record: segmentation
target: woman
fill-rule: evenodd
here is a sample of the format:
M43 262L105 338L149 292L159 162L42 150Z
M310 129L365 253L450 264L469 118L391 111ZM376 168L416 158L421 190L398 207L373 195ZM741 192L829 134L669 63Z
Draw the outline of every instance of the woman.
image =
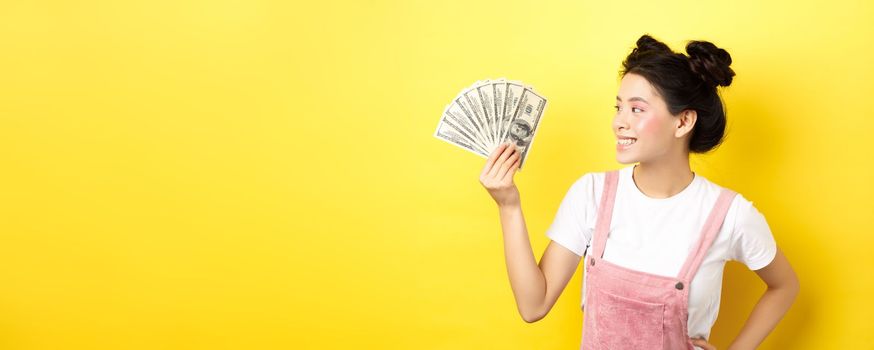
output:
M707 180L689 169L689 152L705 153L717 147L723 139L727 119L716 86L728 86L735 74L729 67L732 58L726 51L707 41L690 41L686 47L687 55L672 52L667 45L645 34L624 62L611 130L617 138L616 160L623 164L637 163L614 171L585 173L569 188L547 233L551 239L538 265L533 256L521 208L519 191L512 181L519 164L519 151L505 143L490 154L479 179L499 206L509 278L519 312L526 322L535 322L547 315L584 257L583 301L584 321L581 349L716 349L707 340L718 313L723 270L726 260L741 261L769 286L729 349L753 349L759 345L787 312L799 290L798 280L786 257L781 253L762 214L744 196Z

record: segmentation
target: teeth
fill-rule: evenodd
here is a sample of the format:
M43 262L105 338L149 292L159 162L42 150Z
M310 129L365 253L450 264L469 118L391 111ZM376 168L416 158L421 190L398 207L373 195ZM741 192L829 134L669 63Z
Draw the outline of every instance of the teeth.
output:
M637 141L635 140L637 139L621 139L617 141L618 144L625 145L629 145Z

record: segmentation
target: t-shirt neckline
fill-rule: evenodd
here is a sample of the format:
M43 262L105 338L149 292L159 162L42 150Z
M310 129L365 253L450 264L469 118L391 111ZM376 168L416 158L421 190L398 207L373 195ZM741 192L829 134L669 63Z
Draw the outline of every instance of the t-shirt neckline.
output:
M623 179L629 184L630 191L635 196L646 202L655 203L667 203L676 201L686 196L690 193L700 180L700 176L693 171L693 179L685 188L678 193L670 197L664 198L653 198L643 193L637 186L633 178L633 170L638 164L634 164L625 168Z

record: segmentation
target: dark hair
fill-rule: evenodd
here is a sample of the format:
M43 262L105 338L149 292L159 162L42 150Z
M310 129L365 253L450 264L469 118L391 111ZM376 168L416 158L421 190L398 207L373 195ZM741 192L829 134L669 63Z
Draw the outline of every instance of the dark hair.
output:
M697 117L689 142L690 152L705 153L717 147L722 141L725 133L726 121L725 109L716 88L718 86L729 86L735 73L729 66L732 61L728 52L707 41L689 41L686 47L687 56L681 53L675 53L665 44L644 33L636 42L637 46L622 63L623 68L620 72L620 78L629 73L641 75L653 86L666 102L669 112L673 115L678 115L682 110L691 109L696 111Z

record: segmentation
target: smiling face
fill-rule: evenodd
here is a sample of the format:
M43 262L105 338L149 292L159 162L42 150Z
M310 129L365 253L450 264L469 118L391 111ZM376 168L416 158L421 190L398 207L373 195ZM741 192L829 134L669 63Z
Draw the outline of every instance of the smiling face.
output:
M688 137L694 122L694 112L689 113L692 119L671 115L667 108L667 104L650 83L643 76L629 72L622 78L616 102L616 112L612 125L613 133L616 138L617 162L624 164L652 161L668 156L681 155L677 152L688 152ZM636 139L632 144L626 145L620 142L624 136Z

